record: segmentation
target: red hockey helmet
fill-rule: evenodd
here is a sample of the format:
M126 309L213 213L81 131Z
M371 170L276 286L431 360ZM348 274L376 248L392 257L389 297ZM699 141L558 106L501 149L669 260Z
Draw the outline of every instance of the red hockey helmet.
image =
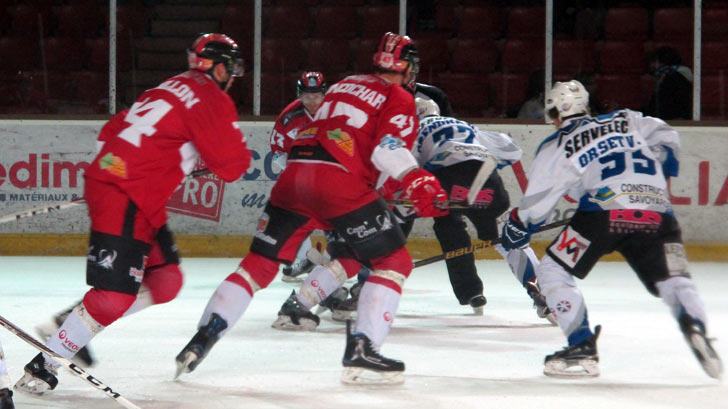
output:
M297 82L297 94L299 98L302 93L325 93L327 89L327 85L323 75L321 72L304 72L301 76Z
M410 37L387 32L381 39L377 50L373 57L373 65L383 70L400 73L404 73L409 65L412 67L412 77L414 78L418 72L419 68L419 58L415 43Z
M244 68L238 45L227 35L215 33L208 33L202 35L196 39L191 48L187 50L189 68L207 72L213 68L217 63L223 63L227 71L230 76L238 77L243 76Z

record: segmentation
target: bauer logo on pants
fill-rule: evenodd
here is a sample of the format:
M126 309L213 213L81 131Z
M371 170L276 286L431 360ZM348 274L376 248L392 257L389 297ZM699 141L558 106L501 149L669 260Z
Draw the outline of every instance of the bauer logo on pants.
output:
M555 243L550 246L550 251L560 260L572 268L573 268L584 254L589 246L591 242L575 231L570 226L562 231Z

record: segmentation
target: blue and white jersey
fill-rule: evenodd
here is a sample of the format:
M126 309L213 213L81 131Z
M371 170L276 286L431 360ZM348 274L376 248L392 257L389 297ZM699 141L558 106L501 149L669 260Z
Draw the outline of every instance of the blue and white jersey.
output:
M651 117L643 117L642 113L625 109L596 117L586 115L566 120L560 129L542 142L538 149L530 170L528 187L519 205L519 217L531 229L545 222L563 195L568 192L571 197L579 199L579 209L583 211L596 211L616 209L636 209L657 211L663 213L672 211L665 177L678 176L679 137L677 132L662 120Z
M431 116L423 119L420 124L419 133L413 149L413 153L420 166L429 171L469 160L475 160L484 161L487 156L494 156L498 161L499 167L509 165L521 159L522 150L513 143L512 139L506 134L496 132L482 131L475 126L464 121L449 117Z

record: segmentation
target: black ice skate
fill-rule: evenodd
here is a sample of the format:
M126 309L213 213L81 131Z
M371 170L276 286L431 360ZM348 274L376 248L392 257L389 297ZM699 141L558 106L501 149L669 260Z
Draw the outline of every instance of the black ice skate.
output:
M482 295L476 295L470 298L468 302L472 308L475 315L483 315L484 311L484 307L487 303L487 299Z
M332 320L344 322L350 319L355 319L358 306L358 301L360 292L363 285L362 283L357 282L349 289L349 298L339 303L332 307Z
M721 379L723 370L722 362L716 351L712 348L711 339L707 338L704 324L698 320L694 319L687 314L682 314L678 320L682 332L686 340L705 372L711 377L717 379Z
M329 309L332 313L332 319L338 321L344 321L349 318L350 314L343 316L340 313L341 309L339 306L346 301L349 294L348 288L341 286L325 299L319 303L316 312L317 316Z
M290 266L284 267L282 271L282 281L286 282L295 283L299 283L303 281L302 275L307 274L315 267L315 264L306 258L304 258L294 263Z
M177 370L174 379L176 379L183 373L187 373L191 372L199 365L209 352L212 347L219 339L219 334L228 327L227 323L221 316L216 313L212 313L208 324L200 328L190 341L176 357Z
M552 313L547 304L545 296L540 292L540 287L538 286L536 278L527 281L526 287L527 286L528 295L532 298L533 302L533 306L536 311L539 318L544 318L548 320L553 326L558 325L557 321L555 317Z
M0 389L0 409L15 409L15 408L12 397L13 393L7 388L3 388L5 389Z
M576 377L595 377L599 376L599 369L598 364L599 360L596 343L601 331L601 326L597 325L593 336L580 344L568 346L561 350L545 357L545 361L544 374L548 376L569 378Z
M73 309L77 306L75 304L73 307L63 312L52 317L51 320L46 323L36 327L36 331L41 339L45 342L58 330ZM82 367L90 367L95 366L96 362L92 355L88 346L88 345L79 350L72 359L73 362Z
M282 306L278 313L278 317L271 326L274 328L282 330L307 331L314 331L320 322L320 318L306 309L299 303L294 290Z
M347 321L347 340L345 352L342 362L344 369L341 380L343 384L398 384L404 382L404 375L405 365L402 361L390 359L383 356L377 351L369 338L365 335L361 333L351 334L351 321ZM377 377L372 377L364 376L372 372Z
M49 390L54 390L58 383L57 374L58 376L57 367L46 361L40 352L37 356L24 367L25 374L21 379L17 381L14 387L17 390L34 394L42 394Z

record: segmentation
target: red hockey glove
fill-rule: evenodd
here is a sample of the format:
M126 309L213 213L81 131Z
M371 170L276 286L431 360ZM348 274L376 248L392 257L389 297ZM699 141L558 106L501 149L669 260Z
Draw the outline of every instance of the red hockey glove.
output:
M418 216L423 217L440 217L448 214L447 205L448 198L447 193L441 186L438 180L430 173L422 169L418 169L408 173L402 180L402 184L405 188L405 198L411 201Z

